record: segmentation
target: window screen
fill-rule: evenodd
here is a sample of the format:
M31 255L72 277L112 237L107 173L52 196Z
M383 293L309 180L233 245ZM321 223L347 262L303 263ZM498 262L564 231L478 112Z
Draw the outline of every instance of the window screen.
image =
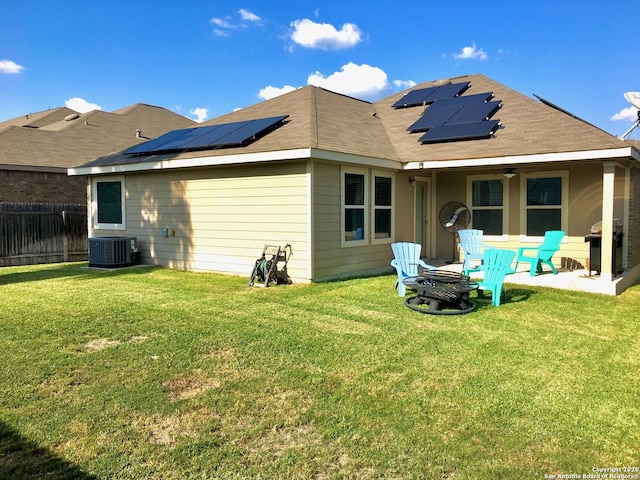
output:
M477 229L483 230L485 235L503 235L503 229L504 184L502 180L498 179L490 180L477 180L472 182L472 217L473 227Z
M364 174L345 173L344 190L344 196L345 212L344 217L345 221L344 230L344 237L345 241L364 240L365 212L365 178Z
M123 224L122 213L122 183L119 181L113 181L111 182L97 182L96 186L97 194L97 213L98 223L105 224Z
M527 236L544 236L545 232L549 230L561 230L562 214L562 177L545 177L541 178L527 178Z
M374 195L375 199L374 212L374 232L375 238L391 238L392 200L392 179L389 177L384 177L376 176L374 180Z

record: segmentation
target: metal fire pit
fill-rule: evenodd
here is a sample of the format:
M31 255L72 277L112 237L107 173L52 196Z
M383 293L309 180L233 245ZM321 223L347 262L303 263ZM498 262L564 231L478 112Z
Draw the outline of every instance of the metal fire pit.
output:
M477 282L471 281L468 276L462 275L454 272L431 270L426 270L417 276L405 278L402 282L410 289L417 293L403 300L407 307L415 311L428 314L443 314L447 315L464 314L475 310L476 305L469 300L469 293L478 288Z

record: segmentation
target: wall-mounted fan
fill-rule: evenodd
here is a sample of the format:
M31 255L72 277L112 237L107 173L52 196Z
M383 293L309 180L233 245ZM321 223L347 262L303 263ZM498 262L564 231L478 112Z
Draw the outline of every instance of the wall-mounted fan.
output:
M456 237L458 230L465 229L470 224L471 218L471 213L467 206L463 203L454 201L446 204L440 209L439 216L440 225L446 230L452 233L453 240L452 257L451 263L455 262L456 254Z

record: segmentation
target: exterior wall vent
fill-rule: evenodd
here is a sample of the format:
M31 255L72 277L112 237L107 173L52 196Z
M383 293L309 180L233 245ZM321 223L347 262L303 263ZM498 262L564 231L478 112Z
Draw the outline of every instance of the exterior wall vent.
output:
M89 267L95 267L112 268L132 265L137 255L137 237L117 236L106 236L104 237L97 237L89 238Z

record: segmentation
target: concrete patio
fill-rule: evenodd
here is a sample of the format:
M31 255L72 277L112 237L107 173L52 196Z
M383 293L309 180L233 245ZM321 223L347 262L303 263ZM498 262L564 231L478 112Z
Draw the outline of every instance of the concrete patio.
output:
M517 272L506 277L505 283L517 285L546 287L600 294L615 295L619 294L638 281L640 270L631 270L627 269L610 281L602 278L593 271L591 276L586 269L579 269L573 270L557 268L558 274L554 275L548 267L544 267L544 273L531 277L529 272L528 265L520 265ZM434 259L425 259L426 263L436 266L440 270L462 272L462 262L448 263L444 260ZM482 278L482 273L474 273L472 277Z

